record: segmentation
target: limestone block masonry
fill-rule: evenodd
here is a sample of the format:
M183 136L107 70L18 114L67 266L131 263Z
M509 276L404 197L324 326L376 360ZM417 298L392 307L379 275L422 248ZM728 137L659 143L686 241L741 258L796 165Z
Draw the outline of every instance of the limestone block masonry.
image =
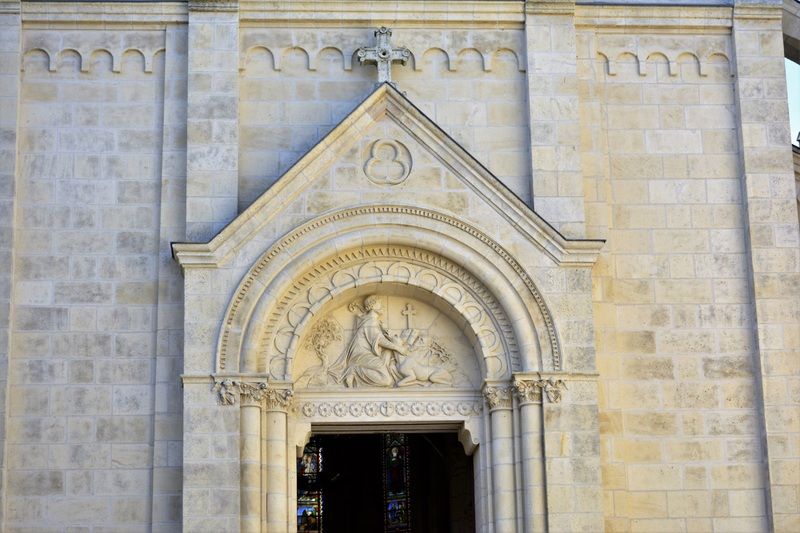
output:
M287 532L297 530L297 457L314 434L439 430L454 434L473 466L475 532L800 532L800 239L798 229L798 155L790 149L783 60L797 57L797 2L786 0L620 1L527 0L265 2L250 0L39 2L0 0L0 482L0 530L63 532Z

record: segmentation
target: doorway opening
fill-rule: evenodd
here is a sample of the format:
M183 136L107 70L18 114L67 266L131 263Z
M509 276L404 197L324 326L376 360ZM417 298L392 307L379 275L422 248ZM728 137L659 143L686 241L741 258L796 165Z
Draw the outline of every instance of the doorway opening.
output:
M442 533L475 531L474 484L472 457L467 457L455 433L377 433L373 434L321 434L312 436L297 465L297 528L298 532L333 533L359 531L392 533L423 532Z

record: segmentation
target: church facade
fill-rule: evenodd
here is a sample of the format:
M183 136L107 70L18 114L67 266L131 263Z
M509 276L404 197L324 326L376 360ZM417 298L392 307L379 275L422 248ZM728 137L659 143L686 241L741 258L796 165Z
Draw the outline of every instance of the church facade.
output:
M792 0L712 0L696 2L449 1L313 1L192 0L185 2L0 2L0 277L1 530L10 531L130 532L445 531L507 532L560 531L800 531L800 245L798 219L800 152L790 146L784 58L800 60L800 4Z

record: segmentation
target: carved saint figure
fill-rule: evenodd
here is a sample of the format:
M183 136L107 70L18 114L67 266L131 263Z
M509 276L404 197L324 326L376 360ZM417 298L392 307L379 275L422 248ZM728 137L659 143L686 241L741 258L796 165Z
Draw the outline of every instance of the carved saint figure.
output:
M372 295L365 299L356 328L348 345L340 357L334 365L335 370L342 369L342 380L347 387L355 387L360 385L390 387L395 384L396 375L393 366L395 354L407 355L405 347L390 336L381 319L383 312L383 306L379 296ZM350 306L356 309L361 306Z

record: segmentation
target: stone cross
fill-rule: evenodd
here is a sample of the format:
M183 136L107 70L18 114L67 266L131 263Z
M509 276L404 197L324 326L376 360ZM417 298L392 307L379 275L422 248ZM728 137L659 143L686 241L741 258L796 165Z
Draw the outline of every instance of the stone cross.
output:
M413 317L416 313L416 309L409 303L407 303L404 308L401 312L402 315L406 317L407 327L406 329L410 330L414 328L412 328L412 321Z
M404 66L411 56L410 51L406 48L402 47L398 48L393 48L390 42L392 31L388 28L383 26L374 32L377 42L375 47L362 47L357 50L358 59L361 64L368 63L376 63L378 71L378 83L388 82L393 84L391 76L391 66L393 62L401 62Z

